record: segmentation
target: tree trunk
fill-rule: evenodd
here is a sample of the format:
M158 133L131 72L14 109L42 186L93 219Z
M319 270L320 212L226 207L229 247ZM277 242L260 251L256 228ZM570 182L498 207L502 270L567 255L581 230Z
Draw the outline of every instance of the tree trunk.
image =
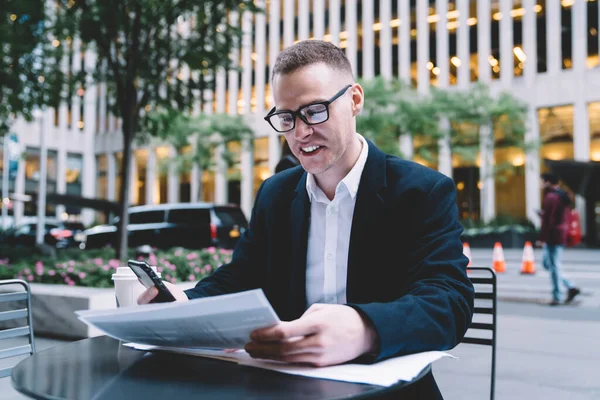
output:
M137 121L137 117L134 113L135 107L126 107L123 113L123 126L122 130L123 140L123 151L120 194L120 208L119 212L120 218L118 233L119 238L118 243L118 256L121 261L126 261L128 252L128 229L129 217L128 212L131 182L130 181L131 159L131 149Z

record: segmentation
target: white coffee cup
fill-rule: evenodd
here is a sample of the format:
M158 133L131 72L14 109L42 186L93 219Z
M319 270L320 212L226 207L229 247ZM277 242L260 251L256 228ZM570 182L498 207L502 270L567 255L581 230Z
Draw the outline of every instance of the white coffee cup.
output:
M137 277L130 267L118 267L116 271L112 276L115 287L116 303L118 307L123 307L136 306L138 297L147 289L139 282ZM158 276L161 277L161 273L156 271L156 267L151 267Z

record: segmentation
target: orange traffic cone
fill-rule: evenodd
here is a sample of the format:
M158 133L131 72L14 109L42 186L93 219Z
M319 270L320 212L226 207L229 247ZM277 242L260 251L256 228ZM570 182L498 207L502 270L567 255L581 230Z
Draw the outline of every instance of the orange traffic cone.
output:
M534 254L532 244L530 241L526 242L524 247L522 261L521 274L535 274L535 267Z
M493 255L493 268L496 273L502 273L506 271L506 265L502 246L500 242L496 242L494 246Z
M472 265L472 261L470 247L468 243L464 242L463 245L463 254L467 257L469 261L468 266L470 266Z

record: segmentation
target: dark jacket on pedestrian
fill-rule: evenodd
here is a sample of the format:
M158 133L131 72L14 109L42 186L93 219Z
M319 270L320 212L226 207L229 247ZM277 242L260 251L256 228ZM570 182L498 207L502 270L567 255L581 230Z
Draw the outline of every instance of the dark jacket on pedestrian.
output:
M542 204L541 225L540 241L552 245L566 245L567 241L568 226L570 211L570 199L568 195L564 190L558 189L547 189L545 193Z
M468 259L463 255L460 237L462 230L458 220L454 182L444 175L415 163L387 155L369 142L368 157L360 181L352 224L347 271L347 303L371 321L379 337L380 348L369 360L376 361L395 356L434 350L448 350L460 343L471 322L473 307L473 286L466 273ZM191 298L210 296L261 288L282 320L295 320L307 310L306 289L306 270L307 248L310 219L310 203L306 188L307 173L299 166L274 175L263 183L257 194L249 226L236 246L231 263L221 267L186 293ZM426 377L402 391L401 399L436 399L442 397L430 372Z

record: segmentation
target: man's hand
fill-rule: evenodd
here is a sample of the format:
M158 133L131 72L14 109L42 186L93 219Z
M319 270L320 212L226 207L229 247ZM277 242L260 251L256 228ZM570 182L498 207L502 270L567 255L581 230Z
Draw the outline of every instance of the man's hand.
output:
M315 366L324 366L338 364L354 359L366 353L374 351L378 348L376 331L355 309L345 305L315 304L310 307L301 318L290 322L283 322L273 327L258 329L252 332L250 337L252 341L245 346L245 350L254 358L269 359L288 362L305 363Z
M137 301L138 305L149 304L158 294L158 289L154 286L145 291L138 297ZM175 298L177 302L178 301L189 301L188 297L181 289L174 285L168 282L163 281L163 282L167 288Z

